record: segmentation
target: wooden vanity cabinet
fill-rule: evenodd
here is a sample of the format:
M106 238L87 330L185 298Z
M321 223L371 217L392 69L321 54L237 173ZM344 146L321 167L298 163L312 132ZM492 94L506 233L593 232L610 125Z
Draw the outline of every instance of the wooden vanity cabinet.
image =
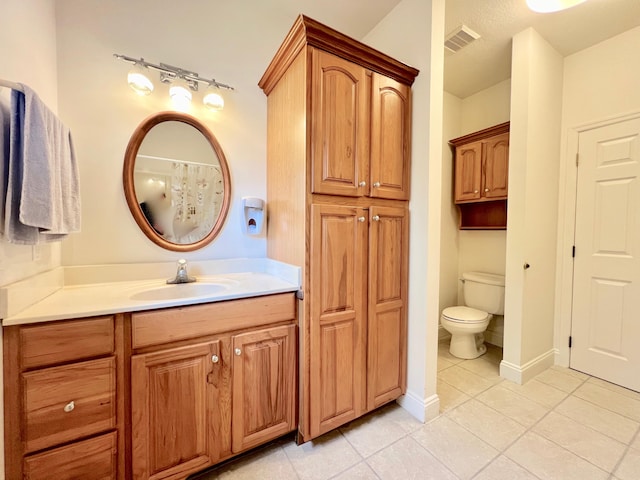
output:
M5 477L13 479L81 479L94 480L125 478L125 425L126 419L124 377L124 328L122 315L116 315L30 325L3 327L4 375L5 403Z
M189 475L294 430L296 425L297 349L295 298L293 293L282 294L137 313L131 315L134 354L131 359L132 469L134 480L184 479Z
M506 228L506 213L508 193L509 133L509 122L486 129L454 139L449 142L454 150L455 165L454 172L454 201L458 206L461 218L460 229L500 229Z
M267 193L269 209L268 257L281 261L303 266L303 298L300 305L300 362L299 441L308 441L404 394L406 367L406 313L408 211L411 145L411 86L419 71L305 16L299 17L258 84L267 96Z

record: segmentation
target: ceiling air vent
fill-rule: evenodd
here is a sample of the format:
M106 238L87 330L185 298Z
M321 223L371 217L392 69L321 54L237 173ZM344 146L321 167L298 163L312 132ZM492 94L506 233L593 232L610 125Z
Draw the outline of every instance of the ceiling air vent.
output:
M480 38L479 34L475 32L465 25L461 25L448 35L445 40L445 48L455 53L468 45L474 41Z

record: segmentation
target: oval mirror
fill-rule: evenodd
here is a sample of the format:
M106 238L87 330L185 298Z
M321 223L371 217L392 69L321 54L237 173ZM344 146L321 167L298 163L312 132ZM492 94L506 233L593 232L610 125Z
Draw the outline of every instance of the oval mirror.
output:
M228 166L222 150L214 135L199 121L192 116L176 112L163 112L146 118L135 130L126 149L123 172L124 193L130 210L137 224L148 238L161 247L175 251L191 251L203 247L212 241L222 228L229 208L231 188Z

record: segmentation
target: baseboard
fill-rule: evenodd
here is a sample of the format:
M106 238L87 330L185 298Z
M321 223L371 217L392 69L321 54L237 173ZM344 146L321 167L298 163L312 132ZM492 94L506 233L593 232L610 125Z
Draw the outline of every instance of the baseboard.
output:
M451 334L441 325L439 325L438 328L438 341L442 341L450 338Z
M550 350L528 362L521 366L502 360L500 364L500 376L518 384L523 384L531 379L554 364L556 352L555 348Z
M432 395L425 399L421 399L412 392L408 391L396 401L398 404L418 420L424 423L429 421L439 416L440 404L439 398L437 394Z
M490 331L488 330L484 332L484 336L485 342L498 347L503 347L503 332Z

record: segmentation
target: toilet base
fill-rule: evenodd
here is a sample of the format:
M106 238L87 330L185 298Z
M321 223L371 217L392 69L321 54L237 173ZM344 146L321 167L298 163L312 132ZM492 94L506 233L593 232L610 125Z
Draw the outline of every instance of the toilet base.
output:
M475 359L486 353L487 349L486 345L484 345L484 337L483 333L473 334L466 333L462 334L452 334L449 351L454 356L463 359Z

